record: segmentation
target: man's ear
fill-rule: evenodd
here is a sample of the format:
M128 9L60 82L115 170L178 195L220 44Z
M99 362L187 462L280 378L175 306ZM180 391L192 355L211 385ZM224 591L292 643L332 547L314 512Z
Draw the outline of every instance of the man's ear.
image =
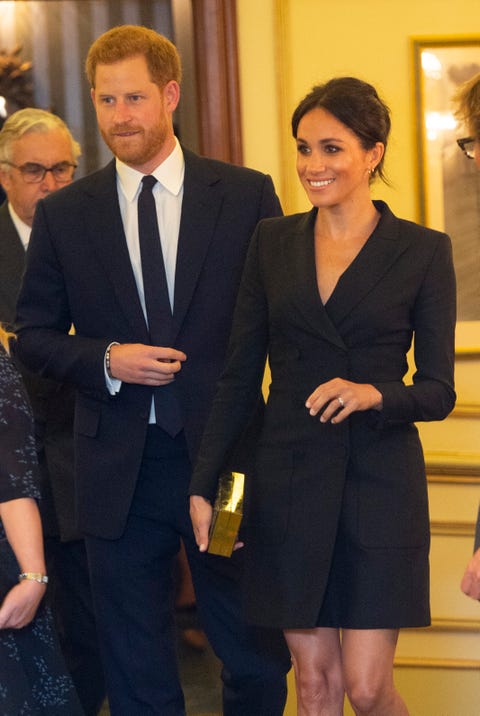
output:
M7 194L11 184L11 182L9 172L5 171L0 168L0 185L4 190Z
M180 98L180 88L179 84L174 80L170 80L165 86L163 90L163 94L166 108L173 113L178 105Z

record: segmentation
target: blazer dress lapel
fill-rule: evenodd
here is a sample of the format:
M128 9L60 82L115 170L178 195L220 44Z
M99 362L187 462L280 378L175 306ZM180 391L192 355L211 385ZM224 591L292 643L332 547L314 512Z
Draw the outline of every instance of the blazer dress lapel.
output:
M359 253L341 276L325 307L328 314L334 325L338 327L345 318L376 286L386 275L391 267L408 247L410 240L399 236L397 220L388 208L383 202L375 201L375 205L382 213L379 223Z
M286 236L283 245L284 254L282 262L284 269L284 281L286 286L293 282L292 293L292 304L294 309L313 332L317 333L324 339L341 348L346 347L334 324L322 303L318 289L316 276L314 242L314 225L317 211L314 209L307 214L301 216L298 226L293 235Z

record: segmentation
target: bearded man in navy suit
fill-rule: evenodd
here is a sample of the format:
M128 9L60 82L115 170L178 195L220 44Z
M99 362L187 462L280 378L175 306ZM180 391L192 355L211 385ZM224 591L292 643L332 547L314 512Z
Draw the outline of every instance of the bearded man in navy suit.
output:
M281 634L248 626L242 620L238 580L242 554L236 553L231 561L197 552L189 519L187 493L191 470L224 359L238 285L250 236L259 219L282 213L270 178L258 172L199 157L180 146L174 134L172 116L180 98L180 62L176 49L165 37L140 26L119 26L101 35L89 50L86 67L101 134L116 158L106 167L38 203L17 315L18 351L24 361L43 375L76 384L75 437L78 521L86 540L111 713L115 716L180 716L186 712L176 666L171 601L171 567L183 538L193 575L199 613L214 650L223 662L223 705L226 716L281 716L286 698L285 675L291 663ZM138 209L144 176L151 176L164 267L153 283L169 304L158 330L168 324L168 343L155 341L159 313L150 311L151 282L147 283L148 261L142 265L145 209Z

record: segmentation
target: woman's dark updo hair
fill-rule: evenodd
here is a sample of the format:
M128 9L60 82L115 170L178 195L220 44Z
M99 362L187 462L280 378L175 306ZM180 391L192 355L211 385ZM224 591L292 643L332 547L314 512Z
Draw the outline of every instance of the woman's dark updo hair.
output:
M325 84L314 86L299 104L292 115L292 129L293 137L297 138L298 125L303 116L313 109L320 108L329 112L353 132L358 138L362 146L366 150L372 149L377 142L382 142L386 148L391 124L389 108L379 97L374 87L366 82L353 77L340 77L332 79ZM385 153L376 168L380 177L386 181L383 169Z

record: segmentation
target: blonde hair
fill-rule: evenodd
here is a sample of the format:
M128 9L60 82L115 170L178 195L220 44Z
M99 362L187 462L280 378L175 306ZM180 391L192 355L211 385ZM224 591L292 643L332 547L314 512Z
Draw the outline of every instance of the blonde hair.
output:
M3 347L7 353L10 353L10 348L9 346L10 340L16 336L13 333L8 331L0 324L0 343Z
M464 123L475 140L480 140L480 72L473 77L458 88L452 100L456 103L455 116Z
M99 63L108 65L138 55L145 57L151 80L161 88L165 87L167 83L173 80L180 84L182 72L180 56L174 44L164 36L146 27L137 25L122 25L110 29L97 38L91 46L86 59L85 67L86 75L91 87L95 89L95 80L96 68Z
M14 142L20 139L27 133L46 132L58 129L63 130L70 141L72 154L75 162L81 154L81 149L79 144L73 137L68 127L62 119L56 115L45 110L31 107L27 107L16 112L9 116L5 122L0 132L0 163L12 161L12 146ZM6 172L9 169L5 167Z

